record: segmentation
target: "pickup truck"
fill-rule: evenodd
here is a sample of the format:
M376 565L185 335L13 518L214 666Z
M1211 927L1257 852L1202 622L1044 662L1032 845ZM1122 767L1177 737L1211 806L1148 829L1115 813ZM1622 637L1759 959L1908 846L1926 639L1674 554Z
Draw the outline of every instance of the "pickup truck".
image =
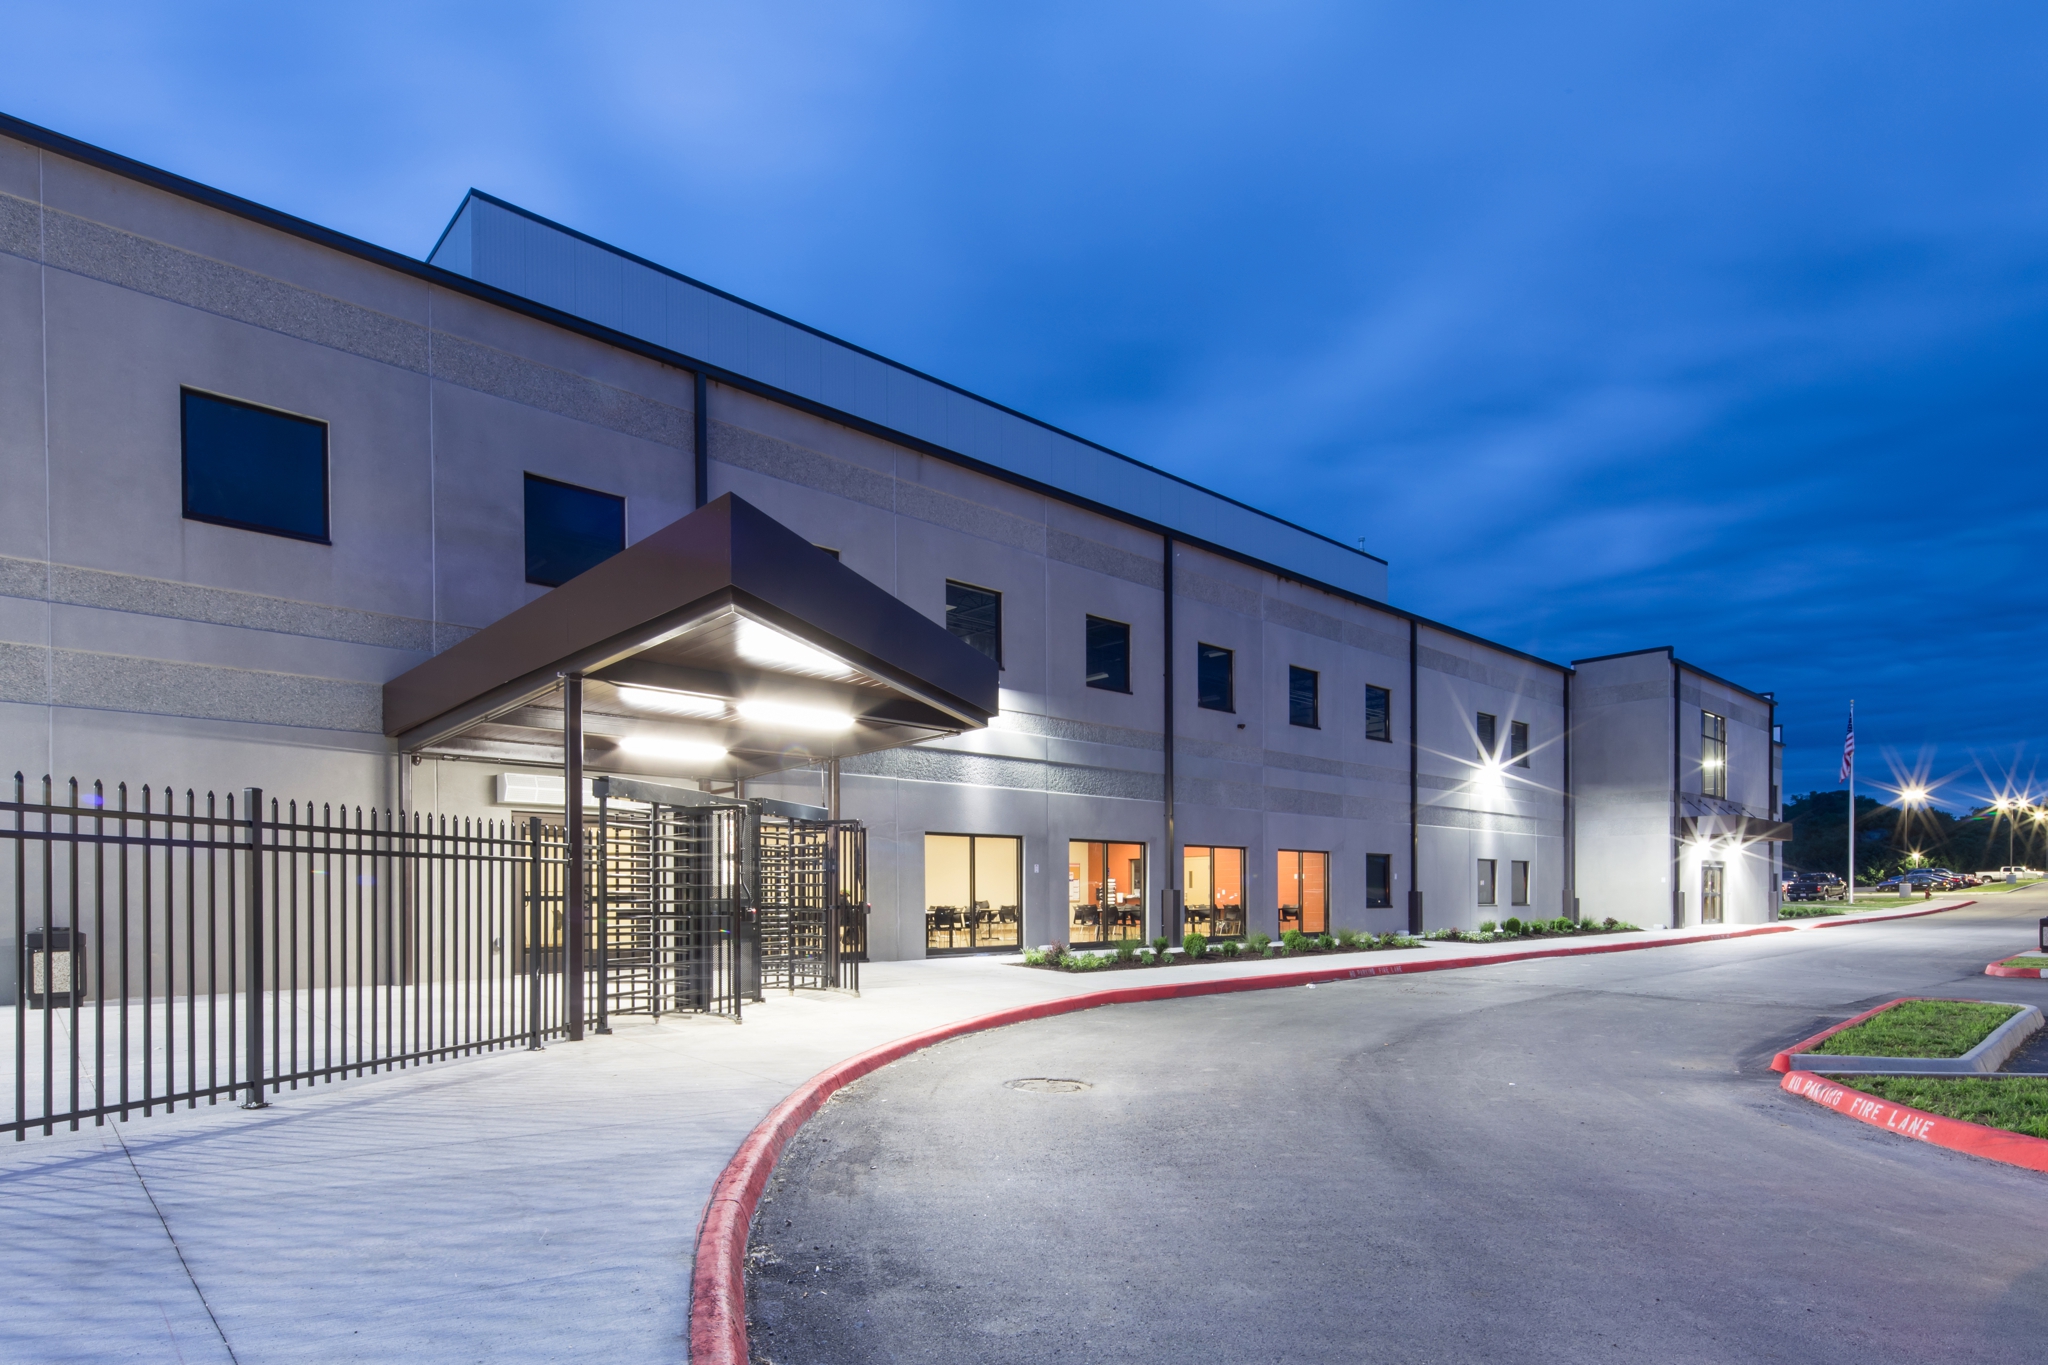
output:
M1847 900L1847 887L1842 877L1831 873L1800 873L1787 880L1785 888L1785 898L1790 901L1808 901Z

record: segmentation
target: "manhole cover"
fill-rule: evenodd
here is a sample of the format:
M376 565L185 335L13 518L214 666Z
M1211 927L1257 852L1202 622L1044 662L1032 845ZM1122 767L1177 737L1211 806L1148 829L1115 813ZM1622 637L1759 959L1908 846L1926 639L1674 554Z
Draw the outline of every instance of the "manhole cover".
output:
M1023 1091L1043 1093L1075 1093L1091 1088L1091 1083L1076 1079L1060 1078L1032 1077L1012 1080L1005 1083L1010 1088Z

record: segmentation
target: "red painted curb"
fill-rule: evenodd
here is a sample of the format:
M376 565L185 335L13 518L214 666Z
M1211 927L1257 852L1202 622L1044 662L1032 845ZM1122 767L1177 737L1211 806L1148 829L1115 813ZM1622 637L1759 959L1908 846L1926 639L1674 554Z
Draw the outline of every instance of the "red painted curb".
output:
M2039 968L2025 968L2007 966L2008 959L1988 965L1984 970L1986 975L2007 978L2040 978L2048 974ZM2029 954L2038 955L2035 950L2029 950ZM2016 956L2030 955L2021 954Z
M1796 1055L1811 1053L1812 1048L1832 1036L1867 1020L1880 1013L1908 1000L1921 999L1921 997L1901 997L1866 1011L1796 1043L1775 1054L1770 1065L1772 1070L1783 1073L1791 1072L1791 1058Z
M2048 1173L2048 1140L1928 1113L1844 1087L1812 1072L1792 1071L1783 1078L1780 1088L1863 1122L1931 1144L2034 1171Z
M1885 912L1881 918L1874 914L1819 918L1812 926L1816 928L1837 927L1857 923L1886 922L1916 917L1963 908L1977 903L1973 899L1905 912Z
M884 1044L826 1069L802 1084L770 1112L743 1141L715 1183L700 1227L693 1267L689 1357L693 1365L748 1365L744 1283L745 1252L751 1221L770 1173L789 1140L836 1090L912 1052L966 1034L1103 1006L1463 968L1542 958L1598 954L1728 940L1814 927L1802 921L1774 923L1679 940L1623 941L1371 966L1329 967L1268 975L1108 989L1005 1009L948 1024ZM1946 905L1886 918L1906 918L1960 907Z

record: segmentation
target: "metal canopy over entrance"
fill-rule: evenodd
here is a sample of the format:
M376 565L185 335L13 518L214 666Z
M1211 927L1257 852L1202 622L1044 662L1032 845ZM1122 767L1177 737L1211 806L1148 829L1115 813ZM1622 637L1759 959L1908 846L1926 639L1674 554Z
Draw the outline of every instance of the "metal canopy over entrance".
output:
M728 782L849 757L986 725L999 706L995 662L730 493L664 528L384 686L385 729L405 754L560 765L565 779L561 886L564 1004L571 1038L581 1038L594 953L601 1029L614 979L633 1008L730 1011L766 988L843 985L842 966L865 955L865 833L833 809L820 811L720 798L679 783ZM608 774L593 850L583 808L586 765ZM630 799L634 779L665 779L659 790L642 782L637 817L613 819L611 792ZM598 906L591 938L593 870Z
M566 679L582 680L581 727L590 766L621 775L734 781L982 727L997 710L996 665L949 632L734 495L726 495L641 541L384 686L385 728L407 753L553 765L567 761L565 734L578 720L565 707Z

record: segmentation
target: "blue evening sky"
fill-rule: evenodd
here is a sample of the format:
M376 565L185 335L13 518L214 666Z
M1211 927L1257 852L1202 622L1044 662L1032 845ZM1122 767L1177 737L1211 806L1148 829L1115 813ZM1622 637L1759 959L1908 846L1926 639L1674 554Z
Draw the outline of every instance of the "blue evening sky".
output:
M1791 793L1835 785L1844 711L1857 698L1863 775L1918 766L1965 800L2041 752L2048 493L2048 10L2037 3L1382 3L538 5L13 4L0 7L11 50L0 109L402 251L422 256L471 185L1390 559L1395 602L1561 661L1652 644L1780 698Z

